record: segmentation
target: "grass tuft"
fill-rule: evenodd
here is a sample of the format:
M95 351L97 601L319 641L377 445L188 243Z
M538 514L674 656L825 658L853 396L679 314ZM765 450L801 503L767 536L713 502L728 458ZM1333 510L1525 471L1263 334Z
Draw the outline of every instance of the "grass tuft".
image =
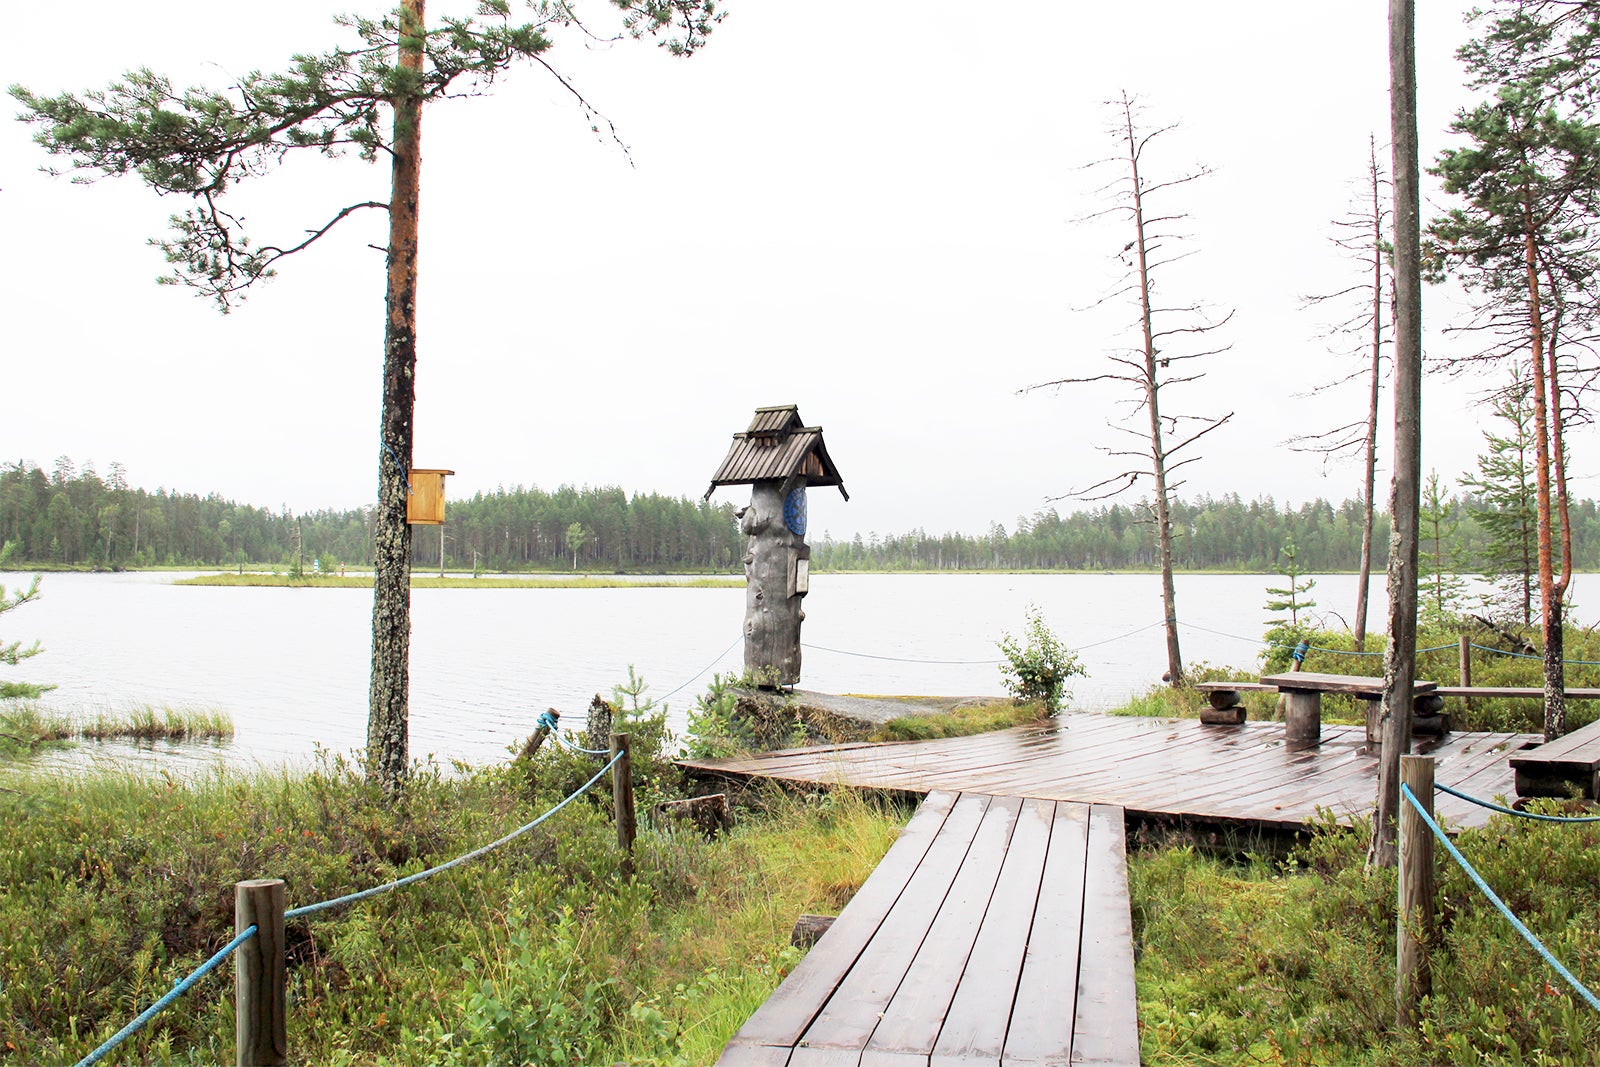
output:
M890 720L873 732L869 739L875 741L926 740L965 736L1047 721L1041 707L1035 703L1021 704L1005 701L981 706L959 708L944 713L922 716L911 716Z

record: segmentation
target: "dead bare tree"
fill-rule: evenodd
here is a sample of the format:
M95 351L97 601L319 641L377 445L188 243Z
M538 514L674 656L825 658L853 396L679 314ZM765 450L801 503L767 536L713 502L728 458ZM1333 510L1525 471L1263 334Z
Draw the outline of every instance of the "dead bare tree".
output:
M1422 380L1421 306L1420 193L1416 109L1415 0L1390 0L1388 9L1395 256L1395 374L1394 397L1395 457L1390 499L1392 526L1387 579L1389 603L1388 638L1384 660L1384 692L1380 707L1381 743L1376 810L1368 859L1373 866L1396 866L1401 756L1410 750L1416 655L1417 576L1420 523Z
M1382 199L1388 183L1377 156L1375 138L1369 138L1369 158L1360 201L1344 216L1333 221L1335 231L1332 242L1339 252L1359 265L1361 279L1337 291L1305 298L1309 307L1337 309L1338 319L1330 324L1324 335L1334 353L1360 359L1360 367L1315 387L1309 393L1323 393L1357 381L1366 385L1367 416L1321 432L1295 436L1286 442L1291 449L1322 454L1325 458L1359 456L1364 470L1361 495L1363 524L1354 630L1356 648L1365 648L1373 542L1379 404L1391 329L1385 306L1392 298L1393 283L1388 260L1391 247L1387 237L1390 214Z
M1200 303L1157 303L1154 273L1195 253L1187 248L1186 213L1158 213L1151 200L1209 174L1205 167L1165 180L1151 180L1144 168L1146 152L1152 142L1175 126L1140 129L1138 103L1125 92L1108 104L1116 114L1111 133L1121 146L1118 155L1090 164L1090 168L1115 167L1119 173L1099 191L1114 202L1079 219L1082 224L1109 217L1128 224L1132 235L1118 256L1125 269L1114 288L1091 306L1098 307L1132 296L1139 312L1129 329L1138 331L1139 344L1109 353L1110 370L1069 376L1031 386L1021 392L1110 382L1131 391L1131 415L1146 414L1145 427L1109 423L1114 430L1134 436L1141 444L1127 448L1101 448L1109 456L1133 464L1088 486L1050 499L1102 500L1123 493L1149 478L1154 498L1145 505L1157 529L1170 685L1183 685L1173 574L1172 500L1181 483L1171 476L1199 456L1176 456L1231 419L1232 412L1220 416L1176 415L1162 409L1164 391L1204 376L1195 361L1226 351L1229 346L1208 347L1211 335L1231 319L1232 311L1218 318Z

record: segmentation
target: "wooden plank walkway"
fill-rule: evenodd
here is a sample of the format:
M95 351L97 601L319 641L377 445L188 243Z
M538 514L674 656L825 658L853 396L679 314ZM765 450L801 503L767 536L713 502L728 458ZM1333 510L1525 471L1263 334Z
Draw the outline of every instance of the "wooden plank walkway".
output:
M719 1066L784 1065L795 1067L905 1067L920 1065L1138 1064L1139 1058L1132 936L1121 811L1114 807L937 791L930 794L889 852L829 930L734 1037L718 1061Z
M1208 726L1192 720L1067 713L1050 723L973 736L932 741L832 746L762 754L742 759L681 761L681 765L702 773L881 788L918 793L947 790L1116 805L1135 815L1179 816L1202 822L1295 829L1318 823L1321 808L1346 821L1373 811L1378 758L1365 742L1365 726L1325 725L1320 744L1299 750L1286 747L1282 722L1250 722L1240 726ZM1435 756L1437 781L1483 797L1515 795L1508 755L1542 739L1536 734L1454 733L1417 741L1413 750ZM1490 812L1442 793L1437 799L1437 812L1458 826L1483 826Z

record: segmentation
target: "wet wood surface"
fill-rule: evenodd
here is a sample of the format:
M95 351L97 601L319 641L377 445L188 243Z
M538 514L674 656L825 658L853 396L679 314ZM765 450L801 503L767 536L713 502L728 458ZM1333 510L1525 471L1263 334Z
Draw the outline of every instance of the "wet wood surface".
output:
M1236 726L1202 725L1199 721L1068 713L1048 723L975 736L929 741L819 747L733 759L680 762L693 771L736 778L765 777L796 782L850 785L918 793L950 790L1122 806L1132 816L1179 816L1199 822L1294 829L1318 823L1323 809L1344 822L1370 814L1376 801L1377 753L1367 745L1364 725L1325 724L1319 745L1294 750L1285 744L1283 723L1251 722ZM1483 798L1515 795L1509 755L1541 740L1540 735L1511 733L1453 733L1441 738L1418 739L1412 750L1435 756L1438 781ZM1458 827L1484 825L1490 812L1444 794L1439 799L1440 816Z
M1112 806L934 791L881 863L832 926L771 997L741 1028L718 1061L721 1067L750 1064L874 1067L928 1064L1138 1063L1138 1046L1133 949L1121 810Z

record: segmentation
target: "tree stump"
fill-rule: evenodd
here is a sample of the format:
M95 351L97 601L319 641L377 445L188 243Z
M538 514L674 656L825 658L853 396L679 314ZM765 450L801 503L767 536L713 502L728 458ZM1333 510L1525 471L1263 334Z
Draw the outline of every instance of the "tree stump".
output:
M651 822L658 830L667 831L685 824L692 825L709 840L721 833L730 831L735 823L725 792L695 798L657 803L651 809Z
M835 916L803 914L796 921L791 933L791 944L796 948L807 949L817 942L827 931L835 921Z

